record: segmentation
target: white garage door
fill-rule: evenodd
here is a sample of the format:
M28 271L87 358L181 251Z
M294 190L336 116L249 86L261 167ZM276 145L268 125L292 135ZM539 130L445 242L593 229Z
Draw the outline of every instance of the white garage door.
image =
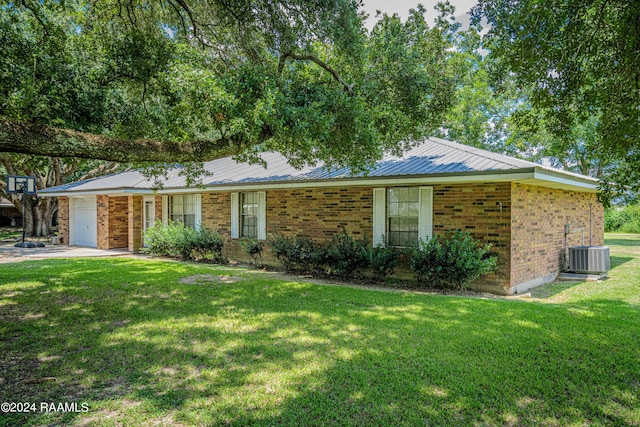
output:
M71 199L73 204L71 211L72 216L71 220L70 243L74 245L93 247L97 247L97 232L96 197L84 197L80 198Z

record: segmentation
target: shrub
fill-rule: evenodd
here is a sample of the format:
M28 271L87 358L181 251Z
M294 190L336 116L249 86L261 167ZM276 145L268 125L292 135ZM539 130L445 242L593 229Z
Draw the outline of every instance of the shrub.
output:
M328 251L328 255L329 265L333 273L341 277L349 277L360 274L364 269L368 268L370 261L370 255L369 242L366 236L363 240L358 241L353 239L353 237L347 234L346 230L343 228L341 233L335 234L331 245Z
M604 227L606 232L640 233L640 205L628 205L621 208L609 208L605 210Z
M189 229L193 233L191 236L192 251L191 255L193 256L193 252L203 259L207 258L215 262L226 262L222 255L222 251L224 244L222 237L216 232L201 226L196 229Z
M442 235L437 235L428 241L420 241L418 246L408 251L410 268L414 273L418 284L427 283L435 287L444 288L463 289L467 287L469 283L477 279L482 275L495 270L497 266L496 258L488 255L490 244L482 247L467 233L456 231L452 233L446 233Z
M392 275L395 269L398 265L400 261L400 251L395 248L386 246L378 246L370 249L370 266L376 277L380 279L385 280L388 276Z
M165 256L177 258L185 260L208 259L218 262L224 261L222 255L223 241L219 234L214 231L201 227L194 229L186 227L181 222L169 222L166 226L157 223L145 232L145 242L146 246L145 251L153 256Z
M254 264L262 266L263 265L262 258L263 245L263 241L250 238L245 238L238 241L241 247L247 254L251 256ZM258 260L261 262L258 264Z
M287 237L276 233L270 241L271 248L274 254L283 265L287 271L292 271L297 269L301 269L305 271L321 268L326 262L327 252L325 248L307 237Z
M160 222L156 222L153 227L149 228L145 231L144 241L146 246L143 251L153 256L172 256L170 253L172 246L172 239L170 237L171 232L170 231L173 227L172 223L165 227Z

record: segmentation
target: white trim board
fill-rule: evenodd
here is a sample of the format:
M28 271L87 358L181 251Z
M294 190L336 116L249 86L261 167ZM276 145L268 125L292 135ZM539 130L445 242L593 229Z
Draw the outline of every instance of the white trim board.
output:
M253 191L275 189L324 188L336 187L365 186L379 187L384 186L417 185L477 183L510 182L516 182L550 188L558 188L576 191L595 192L598 187L597 180L590 181L574 179L537 168L533 170L487 174L459 174L433 176L369 178L338 179L314 181L269 182L213 185L202 189L186 188L167 188L160 190L134 188L106 189L79 191L40 193L42 197L55 197L66 196L70 197L106 194L115 196L130 195L150 195L201 193L207 193L225 191Z

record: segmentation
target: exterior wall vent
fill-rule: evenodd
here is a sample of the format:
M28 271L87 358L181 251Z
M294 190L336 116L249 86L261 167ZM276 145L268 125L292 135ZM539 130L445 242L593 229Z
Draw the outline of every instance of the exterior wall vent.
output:
M569 270L578 273L606 273L610 268L610 256L609 247L605 246L579 246L569 248Z

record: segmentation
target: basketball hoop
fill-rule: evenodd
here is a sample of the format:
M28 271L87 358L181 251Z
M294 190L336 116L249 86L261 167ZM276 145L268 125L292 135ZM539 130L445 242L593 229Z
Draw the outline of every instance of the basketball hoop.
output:
M35 177L27 176L17 176L7 175L7 193L34 194L37 192L36 187L36 181Z
M25 223L26 201L26 195L35 195L37 192L35 177L29 176L21 176L7 175L7 187L6 189L7 193L22 194L23 208L22 217L22 226L23 230L22 237L22 242L15 245L15 247L31 248L38 247L45 247L41 242L25 242Z

